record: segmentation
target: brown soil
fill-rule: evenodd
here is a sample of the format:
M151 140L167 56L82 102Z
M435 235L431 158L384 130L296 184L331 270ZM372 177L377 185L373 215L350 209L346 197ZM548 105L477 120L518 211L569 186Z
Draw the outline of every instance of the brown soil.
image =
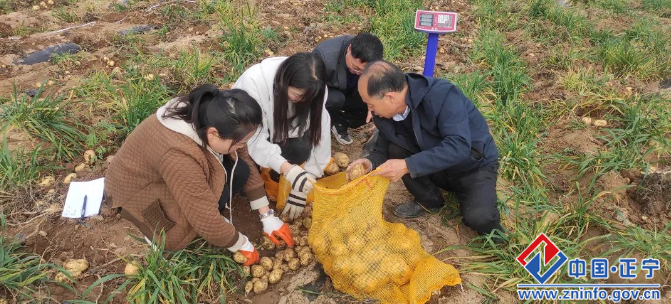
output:
M671 220L671 170L667 169L652 173L643 179L636 188L632 189L629 193L634 201L643 212L654 221L659 222L655 224L663 225Z
M37 87L35 83L51 80L56 84L47 88L46 94L67 94L81 84L79 80L97 70L113 70L100 61L106 55L121 64L128 50L117 47L119 31L146 24L168 27L165 37L147 33L139 35L144 41L138 50L146 54L164 53L168 57L194 47L203 52L221 49L221 30L212 19L176 22L160 12L168 6L192 9L194 4L182 1L167 2L149 12L145 10L155 3L139 2L129 10L119 12L107 6L115 1L88 0L68 5L66 0L56 0L56 7L71 9L82 19L78 23L66 24L53 17L53 8L32 12L31 6L41 1L13 2L19 11L2 15L0 23L0 97L8 99L15 83L19 92ZM69 258L86 258L92 265L76 286L80 292L100 277L123 271L124 263L118 257L143 256L147 251L147 245L132 238L141 234L137 229L110 210L104 209L101 215L87 220L88 227L59 217L67 187L59 182L78 164L63 164L67 170L56 175L55 195L31 186L12 194L0 193L0 207L8 216L10 233L24 235L27 250L42 256L45 262L60 263ZM594 203L592 211L624 227L635 225L650 229L663 228L671 219L671 174L662 170L644 177L638 169L620 172L611 172L598 179L596 186L605 193ZM370 29L370 20L363 18L361 24L328 24L324 19L324 1L258 0L260 25L272 27L281 40L266 47L276 56L287 56L300 51L310 51L317 43L334 36L356 33ZM385 199L383 215L387 221L403 223L419 232L423 248L441 260L458 268L476 253L463 249L438 252L448 246L465 245L476 235L457 218L447 220L440 214L413 220L401 220L393 215L391 209L411 198L401 182L391 184ZM347 303L358 301L336 291L316 263L286 276L279 285L272 286L268 292L248 298L238 292L226 299L235 303ZM479 68L469 58L479 25L467 0L425 1L426 7L460 12L458 33L441 36L434 75L469 73ZM550 53L539 44L528 42L521 31L506 33L507 43L515 45L526 65L533 84L524 99L535 104L551 105L581 99L575 93L566 91L558 80L559 71L546 67ZM578 107L569 117L562 116L538 145L542 154L550 154L570 150L577 154L599 153L604 144L598 137L603 133L594 127L571 129L568 125L571 120L584 115L599 119L606 113ZM551 196L558 205L570 208L576 202L575 184L585 189L593 176L589 174L576 181L577 169L554 163L543 163L543 170L550 180ZM78 64L60 65L47 62L30 66L16 66L14 62L29 53L51 45L73 41L83 48ZM235 198L233 219L236 226L252 240L258 240L263 232L257 215L248 208L244 199ZM430 303L482 303L489 300L473 288L444 287L432 297ZM671 88L663 88L657 83L643 83L632 78L611 85L620 93L628 86L634 88L634 93L658 93L671 95ZM371 131L353 131L354 145L342 147L333 141L333 151L345 153L356 160ZM16 130L9 130L9 150L34 148L36 141ZM406 72L422 72L424 55L422 50L417 55L397 63ZM461 274L465 283L484 288L489 283L483 275ZM619 17L611 22L597 25L617 31L632 21L630 17ZM91 293L92 300L104 297L120 283L115 281ZM80 174L81 181L104 176L105 165L101 164L88 173ZM513 293L497 289L496 293L501 303L517 303ZM67 290L55 288L53 296L60 300L73 297ZM366 15L362 8L346 7L343 14ZM510 184L499 178L499 196L503 197ZM92 25L57 33L53 31L94 21ZM18 29L36 31L30 36L12 37ZM577 62L576 66L589 67L602 74L602 68L586 62ZM584 238L608 233L592 228ZM228 71L224 62L215 73L223 77ZM558 37L556 42L566 51L572 46ZM310 288L321 294L317 297L301 290ZM585 13L594 15L605 14L602 10L595 9ZM558 215L549 213L546 223L558 219ZM502 222L510 224L516 219L503 217ZM93 117L104 117L106 113L93 113ZM86 117L87 123L92 123L94 118Z

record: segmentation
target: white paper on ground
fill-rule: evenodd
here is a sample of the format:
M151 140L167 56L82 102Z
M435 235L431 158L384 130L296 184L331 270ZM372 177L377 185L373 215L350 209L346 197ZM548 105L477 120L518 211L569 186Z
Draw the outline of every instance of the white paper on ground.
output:
M85 195L87 199L85 217L93 216L98 214L100 210L104 191L104 178L98 179L86 182L71 182L63 209L62 217L71 218L80 218L84 200Z

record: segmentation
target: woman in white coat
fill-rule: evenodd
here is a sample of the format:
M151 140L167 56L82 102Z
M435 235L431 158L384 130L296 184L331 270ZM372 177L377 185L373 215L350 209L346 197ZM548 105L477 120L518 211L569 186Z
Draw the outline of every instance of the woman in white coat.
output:
M233 88L243 89L258 102L262 109L263 117L262 124L254 135L247 143L250 156L259 166L272 169L271 179L279 180L279 174L283 174L292 187L283 212L292 220L301 215L305 207L307 195L312 189L314 182L323 175L323 170L329 163L331 154L330 119L325 107L325 101L328 93L325 81L325 68L322 59L317 55L310 53L298 53L289 57L280 57L268 58L246 70L235 83ZM303 170L300 165L305 163Z

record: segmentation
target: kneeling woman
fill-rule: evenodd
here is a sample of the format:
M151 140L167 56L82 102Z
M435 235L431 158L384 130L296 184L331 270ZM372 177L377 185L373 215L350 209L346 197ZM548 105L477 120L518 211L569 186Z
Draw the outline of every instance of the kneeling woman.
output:
M310 53L298 53L289 57L268 58L248 69L235 83L233 87L247 91L260 105L263 111L263 124L259 127L256 135L251 138L248 145L251 157L259 166L274 169L272 176L276 182L281 173L293 185L283 212L292 220L302 214L306 203L307 195L310 191L315 180L323 175L323 170L329 163L331 154L330 127L330 119L324 107L327 94L324 63L318 55ZM305 162L304 169L299 166Z
M140 124L125 141L110 165L105 181L106 193L114 208L121 208L121 216L129 220L140 229L146 238L158 238L161 232L165 232L165 249L170 250L184 249L195 237L200 236L213 245L227 248L233 252L239 251L248 258L246 266L259 261L258 253L246 236L242 234L222 215L231 202L233 194L244 191L251 203L251 208L259 210L265 234L278 243L276 235L292 246L293 242L287 225L277 218L269 208L262 181L250 158L245 145L262 122L261 109L255 100L242 90L219 91L214 85L202 85L194 90L187 96L173 99Z

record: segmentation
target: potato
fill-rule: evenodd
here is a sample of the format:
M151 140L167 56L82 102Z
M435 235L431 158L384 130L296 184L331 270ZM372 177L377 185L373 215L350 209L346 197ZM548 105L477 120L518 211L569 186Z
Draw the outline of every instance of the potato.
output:
M357 164L351 168L348 172L348 179L351 181L356 179L366 174L366 172L365 168L363 164Z
M338 259L334 261L331 266L333 272L340 274L343 274L348 272L348 261L344 259Z
M306 236L302 236L299 238L299 242L300 246L307 246L308 244L308 237Z
M235 252L233 256L233 260L238 263L241 264L245 263L247 260L247 259L241 252L237 251L238 252Z
M63 264L63 268L74 278L78 278L82 273L88 269L89 265L88 261L84 259L72 259L67 261ZM59 282L66 282L70 279L64 274L59 272L54 279Z
M270 284L274 284L278 283L281 279L283 274L283 271L280 269L276 269L272 271L269 276L269 282Z
M360 276L357 276L354 280L354 286L366 293L370 293L376 290L378 286L378 280L369 275L364 275Z
M593 123L594 126L599 127L604 127L608 125L607 121L605 120L594 120Z
M311 218L312 216L312 208L310 203L308 206L306 206L302 215L305 218Z
M292 224L290 225L289 226L290 231L292 235L293 236L298 236L300 233L300 227L296 224Z
M351 259L340 259L333 264L334 270L341 274L354 275L358 275L362 274L367 270L369 270L368 264L364 261Z
M243 273L247 276L251 276L251 267L249 266L243 266L242 269Z
M77 178L77 174L75 173L70 173L64 178L63 183L66 184L70 184L71 181Z
M281 220L285 223L289 223L291 222L289 218L289 215L284 213L280 215L280 220Z
M322 238L314 238L314 240L310 243L309 244L310 248L316 253L320 254L326 252L327 248L327 241Z
M330 253L334 256L340 256L344 255L348 253L348 249L346 245L342 243L334 243L331 247L330 249Z
M83 163L79 164L79 165L74 168L76 169L74 169L76 173L79 173L83 171L88 168L88 165L86 163Z
M396 272L393 276L392 274L391 280L395 283L399 285L404 285L409 282L412 276L412 269L407 265L405 263L401 264L399 262L399 266L400 271Z
M55 277L55 281L60 282L68 282L70 281L67 276L63 273L59 272L60 273L57 273Z
M124 270L124 274L128 276L134 275L138 274L139 270L139 268L137 264L135 263L127 263Z
M268 257L262 257L259 264L267 271L269 271L273 269L273 261Z
M251 268L251 273L253 277L259 278L266 274L266 271L264 267L260 265L253 265Z
M286 250L281 250L277 252L276 251L275 258L282 260L284 259L285 251Z
M253 292L254 283L250 281L246 283L245 288L245 293L247 294L251 292L252 290Z
M267 273L259 279L261 280L261 281L266 283L266 285L269 281L269 274Z
M386 256L381 260L380 264L380 268L387 272L391 278L396 284L403 285L409 281L412 274L412 269L408 266L403 258L400 254L391 254Z
M290 270L288 264L286 263L282 263L281 266L281 270L284 272L288 272Z
M254 284L262 279L256 277L254 278L249 282L252 282Z
M329 176L332 175L334 175L340 172L340 170L339 166L335 163L331 163L331 164L327 166L324 170L325 174Z
M298 245L297 245L293 247L294 251L298 254L302 251L304 246ZM298 241L297 239L296 242Z
M289 248L285 250L284 256L284 260L288 262L292 259L296 257L296 253L295 252L292 248Z
M261 247L267 250L274 250L276 247L275 243L274 243L266 236L264 236L262 240L262 242Z
M274 260L273 258L273 268L272 268L273 270L278 269L280 269L282 262L283 262L282 259L275 258Z
M260 280L255 283L254 282L254 287L253 289L256 294L259 294L267 290L268 286L268 282L265 282L261 280Z
M303 226L307 229L309 230L311 228L312 222L311 218L307 218L303 219Z
M307 252L312 253L311 248L306 246L302 248L301 251L298 252L299 255L303 253L303 252Z
M287 247L285 242L283 240L279 240L279 243L281 244L275 246L277 247L275 248L279 249L283 249Z
M289 269L294 270L294 271L300 268L301 265L300 260L299 258L292 258L288 263Z
M338 152L334 154L334 159L336 164L341 168L345 169L349 164L349 158L346 154L339 152Z
M352 235L348 238L347 243L347 247L352 251L358 252L359 251L366 245L364 240L360 237L356 235Z
M299 255L300 264L303 266L306 266L310 264L314 259L313 255L311 253L307 252L304 252Z
M80 275L80 274L88 269L89 265L88 261L85 259L73 259L65 262L63 266L67 271L71 273L73 277L76 277ZM77 273L76 275L74 274Z
M44 188L48 188L52 186L54 184L55 180L53 176L47 176L47 177L43 179L39 186Z
M371 268L370 265L365 262L361 260L354 260L348 265L350 273L354 274L355 275L360 275L364 273Z

